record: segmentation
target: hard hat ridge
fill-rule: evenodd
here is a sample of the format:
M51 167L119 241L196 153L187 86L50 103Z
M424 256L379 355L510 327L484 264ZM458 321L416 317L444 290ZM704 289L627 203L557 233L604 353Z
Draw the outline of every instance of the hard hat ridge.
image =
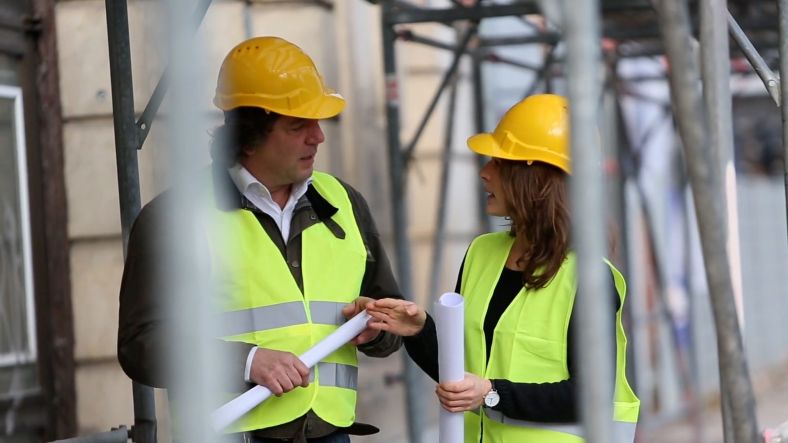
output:
M470 149L477 153L492 157L520 161L539 161L553 165L571 174L571 159L568 146L569 130L568 103L564 97L552 94L540 94L527 97L510 108L501 119L493 132L477 134L469 138L467 142Z
M315 119L330 118L340 113L346 104L344 98L326 86L312 59L297 46L283 39L276 37L256 37L240 43L229 52L222 63L217 83L216 94L213 101L216 106L225 111L240 107L255 107L285 115L302 118Z

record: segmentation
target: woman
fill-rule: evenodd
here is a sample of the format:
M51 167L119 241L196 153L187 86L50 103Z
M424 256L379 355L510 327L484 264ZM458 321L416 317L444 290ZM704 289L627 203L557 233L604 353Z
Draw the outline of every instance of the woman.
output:
M569 249L571 224L567 199L567 176L572 172L568 148L568 120L566 99L556 95L545 94L528 97L511 108L504 116L493 133L479 134L468 139L470 150L492 158L482 169L480 175L488 195L486 210L489 215L508 217L511 221L511 231L481 235L471 243L461 269L456 291L465 297L465 333L466 377L460 382L439 384L436 391L442 406L452 412L469 411L465 415L465 442L582 442L577 405L577 383L579 367L572 358L573 307L577 291L575 254ZM433 321L423 309L408 301L385 299L368 303L367 309L374 319L370 326L404 336L407 351L420 367L437 381L437 338ZM621 308L625 294L625 283L620 273L608 262L615 293L598 295L599 302L608 304L617 312L609 333L614 338L616 361L614 408L616 441L633 441L640 402L629 387L624 371L626 340L621 322Z

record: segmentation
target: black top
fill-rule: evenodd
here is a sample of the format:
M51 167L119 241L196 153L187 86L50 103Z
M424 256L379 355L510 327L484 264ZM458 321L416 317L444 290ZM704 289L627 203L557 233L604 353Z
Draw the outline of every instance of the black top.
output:
M491 379L494 389L500 394L500 403L492 408L513 419L552 423L578 422L580 418L577 406L577 384L579 368L575 366L573 360L574 338L573 330L574 316L573 310L568 327L567 360L569 378L563 381L548 383L517 383L502 379ZM522 288L522 272L503 268L487 310L484 323L488 359L489 357L495 328L500 317ZM438 381L438 346L436 329L433 319L428 315L424 328L419 334L411 337L405 337L404 343L410 357L434 380ZM613 342L612 354L615 359L616 322L610 324L609 333ZM620 299L614 287L610 304L617 311L620 306ZM459 293L462 271L462 267L455 291Z

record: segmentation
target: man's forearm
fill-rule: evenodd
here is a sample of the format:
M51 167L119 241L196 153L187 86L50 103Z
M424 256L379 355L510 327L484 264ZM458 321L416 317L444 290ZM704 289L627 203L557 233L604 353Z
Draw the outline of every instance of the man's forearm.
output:
M383 331L373 340L367 343L358 346L358 349L366 355L372 357L386 357L399 349L402 344L402 340L399 336Z

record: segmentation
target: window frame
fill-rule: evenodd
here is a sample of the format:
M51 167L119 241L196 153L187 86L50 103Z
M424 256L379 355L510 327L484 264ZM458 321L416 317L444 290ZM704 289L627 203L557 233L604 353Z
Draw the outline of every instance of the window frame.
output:
M27 142L25 136L25 128L22 87L0 84L0 99L9 99L13 101L14 142L16 151L17 185L17 195L19 203L19 218L22 247L24 280L27 349L4 353L0 352L0 367L8 367L20 364L36 362L38 357L37 346L35 294L33 266L30 205L30 195L28 186Z

